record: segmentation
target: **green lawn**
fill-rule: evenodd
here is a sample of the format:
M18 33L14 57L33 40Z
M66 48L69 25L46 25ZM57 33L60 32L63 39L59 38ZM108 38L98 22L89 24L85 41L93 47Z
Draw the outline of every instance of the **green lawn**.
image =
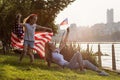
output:
M66 69L68 68L63 69L58 66L54 64L52 64L51 68L48 68L44 60L36 59L35 60L34 64L32 65L29 64L29 58L27 57L26 56L21 64L18 63L19 55L15 55L11 54L13 55L0 55L0 80L120 80L120 75L116 74L118 73L112 73L114 72L106 71L111 75L109 76L99 76L96 72L89 70L87 70L86 74L80 74L78 70L74 70Z

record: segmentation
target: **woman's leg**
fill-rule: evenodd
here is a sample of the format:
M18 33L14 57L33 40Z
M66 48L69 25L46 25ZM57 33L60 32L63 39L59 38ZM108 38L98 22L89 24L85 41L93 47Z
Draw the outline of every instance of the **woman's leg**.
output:
M96 66L87 60L83 60L84 66L89 69L90 69L99 73L99 75L104 76L108 76L109 74L104 71L101 70Z
M76 52L72 58L69 63L69 67L73 69L77 68L81 68L79 69L81 70L85 69L83 67L83 62L82 55L81 54L77 52L77 54Z
M89 61L87 60L83 60L84 67L88 68L86 69L91 69L91 70L99 72L100 71L98 67L93 64Z

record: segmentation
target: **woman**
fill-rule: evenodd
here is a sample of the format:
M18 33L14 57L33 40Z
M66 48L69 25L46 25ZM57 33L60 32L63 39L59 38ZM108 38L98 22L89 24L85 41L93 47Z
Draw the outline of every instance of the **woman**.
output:
M44 27L41 26L36 24L37 20L37 15L35 14L30 14L26 19L25 17L24 24L23 25L25 30L24 31L24 41L23 45L24 47L23 52L20 57L20 62L21 62L24 56L24 55L28 54L30 57L30 63L33 63L34 59L33 50L32 52L34 45L35 40L34 37L35 33L35 29L39 29L41 31L47 31L51 32L52 30L52 29Z
M48 66L50 66L50 61L52 61L57 64L63 67L66 67L72 69L80 69L81 72L85 73L85 69L83 68L87 68L90 69L99 73L99 75L108 76L108 73L105 72L98 69L98 67L97 67L87 60L83 60L82 57L82 56L79 52L75 53L71 60L69 62L65 60L62 54L60 54L60 52L65 45L65 43L67 40L67 38L69 33L69 29L68 27L67 32L64 39L61 41L60 46L61 47L57 48L56 47L53 43L49 42L47 43L46 48L46 54L48 54L49 54L49 56L48 55L45 56L47 56L46 59L48 63ZM49 58L51 52L51 59L50 56Z

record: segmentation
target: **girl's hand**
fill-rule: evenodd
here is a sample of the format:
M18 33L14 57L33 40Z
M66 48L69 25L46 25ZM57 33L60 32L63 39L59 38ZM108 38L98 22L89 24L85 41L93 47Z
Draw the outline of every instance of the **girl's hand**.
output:
M46 31L48 32L52 32L52 29L51 28L47 28Z

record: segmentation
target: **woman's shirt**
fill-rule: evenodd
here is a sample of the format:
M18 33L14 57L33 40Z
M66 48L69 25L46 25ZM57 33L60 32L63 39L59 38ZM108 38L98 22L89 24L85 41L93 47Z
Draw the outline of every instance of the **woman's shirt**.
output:
M62 54L61 55L58 49L56 49L56 50L52 52L52 57L54 62L62 66L63 66L67 63L69 62L65 60Z
M33 41L35 40L34 37L36 26L36 24L31 25L27 23L26 22L25 27L24 40Z

